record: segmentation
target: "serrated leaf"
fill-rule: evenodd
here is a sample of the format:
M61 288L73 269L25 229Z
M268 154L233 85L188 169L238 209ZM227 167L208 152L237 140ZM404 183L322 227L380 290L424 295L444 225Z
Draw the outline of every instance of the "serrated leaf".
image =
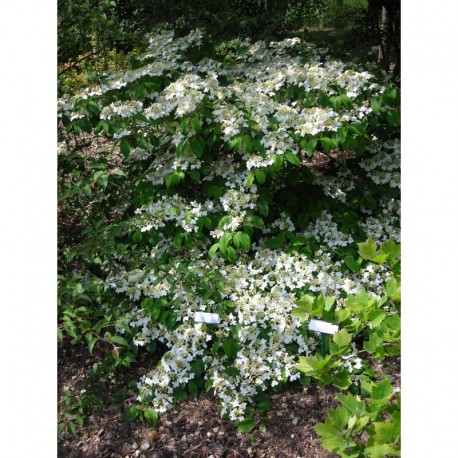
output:
M367 316L367 321L371 324L372 328L374 328L380 325L386 316L386 312L382 310L374 310L370 312L369 312Z
M329 296L325 298L324 310L329 312L332 308L336 300L337 299L333 296Z
M345 389L349 387L351 383L352 383L347 370L343 370L334 375L332 382L334 385L342 389Z
M308 319L309 317L309 311L305 308L301 307L297 307L291 312L291 316L300 320L300 321L304 321Z
M150 424L154 426L156 426L158 421L158 416L157 412L153 409L152 408L148 408L144 411L143 415L146 421Z
M400 456L400 452L396 450L391 447L387 444L377 444L375 445L366 447L365 450L366 455L370 458L383 458L387 456Z
M401 295L401 289L400 285L394 277L391 277L389 281L386 283L384 288L389 298L396 300L400 299Z
M381 264L385 262L389 256L389 253L380 253L374 257L370 259L370 261Z
M359 250L358 251L360 256L364 259L368 259L372 258L376 255L377 251L377 246L376 241L370 238L366 242L358 243Z
M371 396L373 401L385 402L389 400L391 397L393 393L393 389L388 379L386 379L381 382L374 385L372 389L372 394Z
M342 329L334 334L333 337L333 342L340 348L346 347L346 346L350 345L352 337L352 335L348 333L346 329Z
M299 362L296 367L298 367L296 368L305 374L305 375L312 376L316 374L316 358L313 356L309 356L305 357L303 356L299 356Z
M352 271L356 273L357 272L360 270L361 262L362 261L359 262L352 257L354 256L349 256L349 257L345 259L345 265Z
M351 315L351 311L347 309L341 308L343 309L336 310L335 313L335 321L336 323L340 323L346 320Z
M386 421L384 422L375 422L373 425L375 432L373 436L376 442L383 443L390 443L396 441L396 425L392 422Z
M354 415L363 415L365 412L365 402L360 399L354 395L350 394L345 395L342 393L337 393L336 396L342 405Z

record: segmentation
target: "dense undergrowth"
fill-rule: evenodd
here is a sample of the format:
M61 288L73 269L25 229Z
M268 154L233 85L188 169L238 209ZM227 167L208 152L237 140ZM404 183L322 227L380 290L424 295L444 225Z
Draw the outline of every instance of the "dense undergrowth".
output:
M399 92L374 65L363 66L331 57L328 52L297 38L266 42L240 39L229 50L216 47L198 28L183 37L165 29L149 35L149 47L118 72L110 73L100 82L59 100L59 335L86 342L90 350L102 343L111 348L93 373L103 374L136 364L139 354L160 355L160 362L137 381L138 402L124 411L124 420L142 419L155 424L161 411L204 390L215 390L222 415L237 423L239 430L246 433L270 408L270 394L292 383L333 385L342 390L341 407L329 413L329 419L317 428L325 447L344 456L393 456L399 454L399 400L388 380L371 370L371 363L400 353L400 191ZM59 430L70 433L93 406L87 393L88 404L73 406ZM321 342L319 336L307 328L312 317L339 325L339 331ZM195 322L195 312L210 312L219 315L219 325Z

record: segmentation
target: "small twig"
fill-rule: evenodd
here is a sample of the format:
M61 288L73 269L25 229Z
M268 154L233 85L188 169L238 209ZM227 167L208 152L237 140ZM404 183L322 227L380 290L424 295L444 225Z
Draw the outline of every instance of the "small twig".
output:
M197 449L202 446L202 444L206 441L204 441L200 443L183 452L183 455L186 455Z
M58 75L59 77L67 71L74 68L77 65L89 57L91 57L98 54L101 51L99 50L95 50L97 51L92 51L87 54L83 57L74 62L73 62L67 67L60 71Z

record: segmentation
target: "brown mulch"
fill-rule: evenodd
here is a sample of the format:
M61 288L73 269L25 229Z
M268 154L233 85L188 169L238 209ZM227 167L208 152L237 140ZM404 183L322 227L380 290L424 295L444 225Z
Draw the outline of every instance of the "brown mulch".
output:
M231 422L221 419L217 406L217 401L212 392L202 394L198 398L179 403L174 409L161 416L156 428L140 422L122 422L117 402L110 398L110 390L101 395L105 404L95 407L83 428L78 426L74 435L65 434L60 436L58 442L58 458L103 457L117 458L136 457L146 458L187 457L229 458L250 457L264 458L335 457L320 446L318 437L313 428L318 423L324 420L327 410L337 406L333 388L318 388L312 387L291 388L284 392L273 395L273 408L268 414L266 422L260 421L257 428L250 433L238 433ZM96 348L91 358L84 345L73 345L66 340L59 348L58 354L59 362L58 390L59 396L59 419L64 408L64 387L74 393L81 389L80 383L101 355L101 350ZM147 363L141 364L121 372L115 376L123 381L138 380L139 374L147 372Z

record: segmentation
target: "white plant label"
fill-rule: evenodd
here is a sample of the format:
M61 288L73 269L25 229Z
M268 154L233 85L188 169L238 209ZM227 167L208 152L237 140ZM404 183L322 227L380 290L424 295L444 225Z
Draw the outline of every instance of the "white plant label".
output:
M308 329L311 331L314 331L322 333L334 335L333 334L338 331L339 327L330 323L324 321L311 319Z
M213 313L199 312L195 312L194 317L195 322L205 323L210 324L219 324L220 320L219 314Z

